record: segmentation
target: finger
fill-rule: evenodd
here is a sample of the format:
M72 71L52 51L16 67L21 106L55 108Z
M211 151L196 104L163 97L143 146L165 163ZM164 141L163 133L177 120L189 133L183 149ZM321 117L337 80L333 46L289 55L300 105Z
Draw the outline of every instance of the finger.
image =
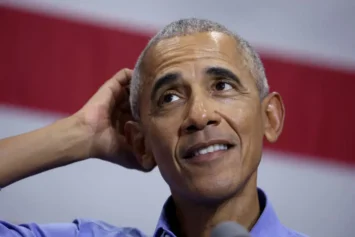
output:
M129 85L130 82L132 77L133 71L131 69L125 68L116 73L109 81L112 80L117 81L121 86L125 86Z
M89 102L94 101L98 102L99 103L108 103L108 104L112 109L112 105L113 107L115 103L120 103L120 102L124 97L122 92L124 92L124 88L129 85L131 78L132 74L132 70L128 69L123 69L118 72L110 79L104 83L89 101Z
M129 98L128 96L116 107L123 112L130 112L130 108L131 110L130 105Z
M122 86L128 86L131 81L133 71L131 69L125 68L118 72L106 82L109 83L113 83L117 82Z
M112 91L115 97L117 97L123 89L125 89L130 83L132 76L132 70L128 69L122 69L117 73L103 85L103 89L108 88Z

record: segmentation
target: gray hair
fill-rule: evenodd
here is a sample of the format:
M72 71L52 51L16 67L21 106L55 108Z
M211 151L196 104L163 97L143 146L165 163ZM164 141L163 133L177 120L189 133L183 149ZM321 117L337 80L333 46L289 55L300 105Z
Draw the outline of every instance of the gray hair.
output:
M269 85L265 74L264 67L259 56L255 50L251 47L249 43L238 35L228 30L227 28L220 24L212 21L202 19L190 18L188 19L182 19L171 23L166 26L153 37L142 52L139 57L134 68L133 74L130 87L130 103L132 114L134 119L139 120L140 116L140 109L139 107L140 95L142 91L142 86L144 78L143 72L143 61L149 49L162 40L179 36L183 36L206 32L218 32L223 33L232 37L238 42L238 48L244 57L244 62L246 67L249 68L250 72L255 79L260 98L263 98L269 94Z

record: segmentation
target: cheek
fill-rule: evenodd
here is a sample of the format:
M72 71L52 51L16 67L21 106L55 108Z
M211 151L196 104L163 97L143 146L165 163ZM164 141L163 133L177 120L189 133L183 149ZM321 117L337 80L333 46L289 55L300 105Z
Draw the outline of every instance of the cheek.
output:
M247 174L249 174L257 168L260 161L262 152L263 134L262 123L260 111L260 108L254 106L247 110L240 111L242 114L237 121L240 129L239 134L241 141L241 153L242 161L243 165L241 166L245 169Z
M237 109L236 122L239 125L241 137L242 136L254 137L256 132L257 133L261 131L261 123L259 107L258 109L256 106L251 106L249 105L245 107Z
M250 135L256 130L260 130L260 107L257 103L252 103L249 101L236 100L231 103L224 103L218 105L218 111L228 117L228 123L235 131L239 136Z
M258 141L262 141L263 134L262 127L262 122L261 117L260 110L261 109L256 106L251 106L249 105L247 109L240 109L239 113L240 115L241 116L237 116L237 119L236 123L239 124L239 133L244 146L247 148L245 152L249 150L253 150L259 148L256 146L260 146L260 142Z
M174 184L175 180L179 180L180 174L180 170L179 165L175 159L176 149L178 141L178 132L177 123L171 123L170 119L167 117L160 121L156 119L150 123L149 128L149 132L150 136L148 138L152 153L154 157L156 163L164 180L170 185Z
M148 126L149 130L147 133L151 135L148 137L153 154L158 164L165 164L170 162L174 160L175 151L178 138L178 132L177 123L172 123L168 117L157 119L152 119Z
M229 121L229 125L237 134L240 140L241 150L240 149L241 154L242 162L249 162L255 159L253 157L258 157L261 152L262 147L263 129L261 115L261 110L260 106L256 103L248 103L248 101L237 101L231 106L220 106L220 112L228 116Z

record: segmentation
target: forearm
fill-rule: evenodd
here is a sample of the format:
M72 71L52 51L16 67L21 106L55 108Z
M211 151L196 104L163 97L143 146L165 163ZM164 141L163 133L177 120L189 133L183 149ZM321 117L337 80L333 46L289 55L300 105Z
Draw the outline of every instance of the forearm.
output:
M88 157L88 152L90 144L84 130L75 118L71 117L58 121L46 127L24 134L0 140L0 187L4 187L19 180L35 174L81 160Z

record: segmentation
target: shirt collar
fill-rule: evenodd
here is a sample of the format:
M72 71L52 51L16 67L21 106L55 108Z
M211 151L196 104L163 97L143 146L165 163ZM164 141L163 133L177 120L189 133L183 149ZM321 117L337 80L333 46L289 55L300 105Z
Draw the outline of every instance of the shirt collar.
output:
M260 189L258 189L258 195L260 206L264 208L258 220L250 232L253 237L266 236L278 236L278 233L282 232L284 229L277 216L271 203L267 198L266 194Z
M250 232L253 237L266 236L274 236L282 230L283 228L271 204L268 200L266 194L262 190L258 188L258 193L259 201L262 212L258 220ZM170 228L167 219L167 214L172 211L173 203L172 197L170 196L164 205L157 225L153 237L175 237Z
M175 237L175 234L172 233L170 226L168 222L168 213L171 212L174 206L173 200L171 196L170 196L165 203L156 227L153 237Z

